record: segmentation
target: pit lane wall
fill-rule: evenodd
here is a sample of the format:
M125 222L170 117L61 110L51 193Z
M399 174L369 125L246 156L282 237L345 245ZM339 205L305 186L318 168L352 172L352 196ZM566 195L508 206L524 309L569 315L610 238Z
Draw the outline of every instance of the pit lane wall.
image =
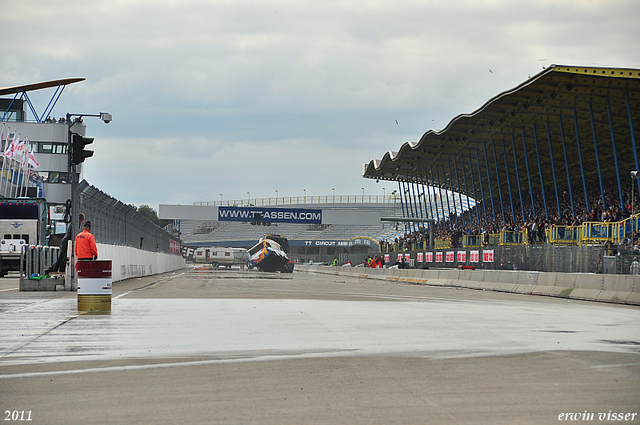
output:
M542 295L563 298L635 305L640 305L640 275L619 275L580 273L565 273L522 271L435 269L375 269L360 267L345 267L310 265L295 265L295 272L303 272L349 276L364 279L373 279L389 282L400 282L448 287L456 287L497 291L530 295Z
M100 259L108 259L112 260L112 281L115 282L136 277L148 276L181 269L187 267L184 258L180 255L141 250L136 248L125 246L111 245L96 243Z
M185 259L180 255L147 251L125 246L96 243L100 259L112 260L112 282L120 281L131 278L147 276L178 270L186 267ZM53 278L31 279L26 276L20 276L20 291L76 291L78 282L72 282L68 266L66 276L59 278Z

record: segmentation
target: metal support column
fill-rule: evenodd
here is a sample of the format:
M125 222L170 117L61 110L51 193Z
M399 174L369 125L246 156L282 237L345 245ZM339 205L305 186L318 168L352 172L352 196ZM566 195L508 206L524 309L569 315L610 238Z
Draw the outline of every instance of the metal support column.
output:
M475 203L475 207L474 208L476 212L477 223L478 225L480 224L479 213L479 209L477 205L478 203L476 194L475 183L473 174L473 170L472 161L470 155L471 154L468 154L468 158L470 166L470 173L472 181L472 188L474 196ZM486 219L486 215L485 213L485 217Z
M530 168L529 166L527 149L526 144L525 130L522 126L522 134L523 144L527 174L528 183L529 187L530 195L532 210L533 217L536 218L535 204L531 180Z
M492 140L492 144L494 156L494 163L496 171L497 182L498 186L499 200L500 200L501 212L503 223L507 224L506 223L505 212L504 213L503 198L501 188L501 184L499 174L497 159L497 155L495 145L495 141Z
M428 198L428 203L430 216L431 220L436 218L433 213L431 198L431 185L429 185L429 181L426 168L425 169L425 180L427 184L426 186L427 192L425 192L425 204L427 201L427 196ZM425 188L425 186L422 187ZM433 225L433 223L430 224Z
M512 216L512 220L514 224L516 223L516 219L514 210L513 201L512 191L510 183L510 179L508 163L507 158L506 149L504 141L504 138L502 138L502 142L503 154L505 163L506 179L507 177L510 204Z
M431 188L430 193L430 203L432 203L431 200L431 194L435 198L433 203L435 209L437 222L441 221L440 220L440 214L438 210L437 200L437 196L435 192L435 181L433 178L433 166L431 166L430 171L431 178L430 179L431 183L432 183L430 187Z
M484 212L485 221L487 221L488 220L486 208L486 200L485 200L483 187L481 175L481 169L478 149L476 148L477 167L478 167L479 182L481 190L482 201Z
M447 188L446 183L446 181L444 165L442 167L443 179L444 183L445 181L445 189L447 192L446 197L447 205L447 216L449 220L450 223L450 227L453 231L453 220L451 220L451 209L449 199L449 194L448 192L452 192ZM456 226L457 224L457 216L456 218Z
M590 118L591 124L593 137L597 168L599 180L601 195L603 212L607 208L603 185L601 169L600 165L598 149L597 142L597 136L595 126L595 122L593 114L592 103L590 102L588 103L589 107Z
M454 165L456 180L458 194L459 200L459 205L461 209L461 214L462 222L463 226L466 226L466 224L464 216L464 210L462 201L462 197L460 187L458 171L457 162L455 155L454 157Z
M583 187L585 199L585 205L588 212L592 211L589 206L589 202L586 181L582 156L581 149L579 134L579 128L576 108L574 106L573 110L574 116L574 123L579 157L582 179Z
M566 143L563 126L562 116L559 114L559 122L563 149L565 165L567 176L567 180L568 188L570 199L572 211L572 216L576 217L575 216L575 209L572 192L570 173L566 148Z
M406 196L409 215L409 218L416 218L414 214L414 208L413 201L411 193L411 188L410 183L409 181L405 181L403 187L404 192ZM411 232L415 231L415 225L412 221L410 225L409 223L409 228Z
M461 164L462 168L464 185L468 211L469 216L470 226L474 225L473 224L472 215L469 199L469 193L467 184L465 168L464 163L464 158L462 154L461 157ZM474 193L474 197L475 199L475 195Z
M514 156L514 160L516 176L517 181L518 185L518 190L520 201L521 210L522 214L523 222L524 224L526 221L526 216L524 210L524 205L523 201L522 194L521 184L519 176L517 156L516 155L515 138L513 134L511 134L512 142L512 147Z
M457 207L455 197L455 192L453 189L453 181L452 179L453 175L451 171L450 162L450 160L448 160L449 177L450 185L451 189L452 201L454 205L454 210L456 225L457 226L459 225L458 220ZM463 222L464 224L464 220L462 220Z
M622 193L622 189L619 170L615 140L614 130L612 118L611 114L611 110L609 96L605 96L607 111L609 122L611 137L612 144L612 148L614 159L618 188L620 204L620 207L623 211L625 207Z
M484 149L485 163L485 167L487 172L487 176L489 189L489 193L490 197L493 216L494 222L496 219L495 208L493 196L492 191L492 187L491 183L490 176L488 161L488 157L486 147L486 143L483 142Z
M448 219L449 215L448 210L446 214L445 213L444 203L442 197L442 185L440 181L438 169L437 165L435 166L436 172L436 177L438 181L438 185L440 197L440 201L442 209L442 214L444 218L444 223L446 227L446 222ZM451 223L449 220L450 227L452 227Z
M544 185L544 181L541 164L540 157L540 152L538 140L537 136L537 132L535 124L533 124L533 131L534 139L536 147L536 152L539 171L542 195L545 213L546 220L549 220L548 208L547 207L545 190Z
M552 149L552 145L550 131L548 121L545 121L547 135L548 139L550 158L553 178L556 197L557 208L558 212L558 217L562 219L562 213L561 209L559 196L556 176L555 171L553 153Z
M629 125L632 144L634 155L635 166L635 170L640 170L638 158L638 153L636 147L636 143L631 110L628 91L627 87L624 90L627 108ZM640 193L640 179L636 179L637 184Z
M411 197L413 198L413 202L414 218L421 218L423 217L418 217L418 213L419 211L417 203L419 202L419 200L416 196L416 190L415 186L414 177L410 175L411 181L409 184L410 194L411 192ZM420 230L420 225L419 223L417 224L418 228L416 229L414 225L414 230Z
M401 183L401 180L398 180L398 190L400 194L401 207L402 215L403 213L403 218L410 218L406 215L405 211L405 208L403 199L404 195ZM405 221L405 234L408 233L407 230L407 224Z

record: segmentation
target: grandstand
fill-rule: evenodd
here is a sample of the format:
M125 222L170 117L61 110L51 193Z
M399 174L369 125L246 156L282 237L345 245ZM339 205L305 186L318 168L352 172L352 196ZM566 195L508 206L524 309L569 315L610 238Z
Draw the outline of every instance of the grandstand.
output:
M408 225L398 223L382 222L376 225L315 224L273 223L266 225L253 225L248 222L226 222L211 220L192 220L182 219L175 222L174 227L178 228L183 242L188 246L251 246L266 233L278 234L290 239L290 246L304 246L317 241L347 242L356 239L365 239L377 242L374 250L378 250L377 243L382 241L392 243L407 232L415 228L416 224ZM408 206L402 203L399 196L394 193L387 196L330 196L322 197L314 196L287 198L266 198L260 199L217 202L195 203L201 206L254 206L289 207L293 205L297 207L312 207L318 209L352 211L355 216L371 211L379 211L382 217L399 218L403 217L404 211ZM425 204L417 214L425 217L429 215L431 210L438 210L442 214L453 213L456 209L461 211L469 205L474 206L476 202L456 194L450 194L445 202L435 198L433 204Z
M443 190L465 195L478 200L477 205L468 205L466 212L440 201L441 209L432 209L430 217L437 221L435 248L445 250L447 261L442 262L442 252L419 253L427 249L422 232L414 230L404 234L399 243L385 248L392 250L412 251L412 260L426 259L423 265L447 267L469 266L469 257L473 258L474 267L565 272L605 272L604 263L611 262L618 273L629 273L629 261L640 254L640 218L637 194L640 190L639 163L636 130L640 117L640 69L552 65L514 88L494 96L475 112L457 115L443 130L429 130L416 142L406 142L396 151L390 151L364 165L363 178L398 182L406 219L421 217L421 200Z
M305 224L287 223L271 223L267 226L263 225L253 225L247 222L222 222L211 220L179 220L177 224L183 241L188 246L247 246L253 244L266 233L272 233L281 235L289 239L292 246L301 245L310 241L347 241L357 238L367 238L375 240L393 240L405 231L396 231L397 225L382 222L378 225ZM384 217L402 217L402 205L398 202L355 202L355 197L340 203L333 202L325 203L319 203L317 199L307 204L297 202L293 205L311 206L315 208L343 210L351 210L356 216L360 213L367 211L380 211ZM255 200L254 205L276 205L268 199ZM228 204L235 205L241 204L241 201L227 201ZM313 197L308 197L310 202ZM281 202L279 206L285 206Z

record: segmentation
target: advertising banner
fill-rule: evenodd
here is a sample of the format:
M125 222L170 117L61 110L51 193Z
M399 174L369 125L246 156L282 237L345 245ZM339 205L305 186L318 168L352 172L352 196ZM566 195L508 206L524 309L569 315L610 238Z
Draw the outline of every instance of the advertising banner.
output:
M466 251L457 251L457 262L462 263L466 262Z
M477 250L472 250L474 251L470 251L470 262L474 263L478 263L479 261L479 251Z
M493 263L494 261L494 250L484 250L483 253L483 262Z
M316 224L322 224L322 210L310 209L279 208L257 207L228 207L220 206L218 209L218 221L260 222L283 223Z

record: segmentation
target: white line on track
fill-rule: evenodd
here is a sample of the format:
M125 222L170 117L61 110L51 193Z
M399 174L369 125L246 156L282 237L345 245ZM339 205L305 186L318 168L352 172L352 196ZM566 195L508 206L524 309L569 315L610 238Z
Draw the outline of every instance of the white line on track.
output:
M325 352L320 353L291 354L287 355L270 355L255 357L249 357L225 359L217 359L194 361L175 362L140 365L118 366L95 368L90 368L55 371L32 372L0 375L0 379L14 379L36 377L41 377L95 373L119 372L156 369L176 368L181 367L202 366L219 364L243 363L248 362L307 358L319 356L325 357L332 354ZM344 349L334 353L344 355Z

